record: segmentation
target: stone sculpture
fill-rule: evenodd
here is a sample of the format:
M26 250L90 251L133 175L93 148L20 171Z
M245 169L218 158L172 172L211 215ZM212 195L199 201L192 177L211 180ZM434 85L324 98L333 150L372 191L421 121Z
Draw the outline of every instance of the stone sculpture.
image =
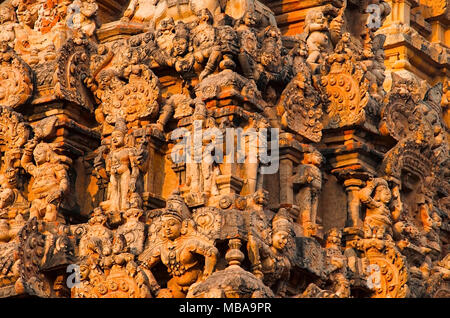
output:
M441 1L372 1L154 0L109 1L103 0L10 0L0 5L0 297L65 297L84 298L287 297L362 298L449 297L450 187L448 38L448 3Z

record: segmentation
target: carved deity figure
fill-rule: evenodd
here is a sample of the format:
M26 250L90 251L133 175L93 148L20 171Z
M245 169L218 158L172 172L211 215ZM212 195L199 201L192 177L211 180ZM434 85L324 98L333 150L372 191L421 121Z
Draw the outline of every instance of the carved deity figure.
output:
M29 200L32 201L30 211L30 218L36 217L43 220L50 222L56 221L59 208L63 200L69 189L69 179L66 165L61 162L70 163L70 159L64 156L57 155L54 151L51 144L43 142L38 143L37 139L33 138L25 147L21 163L26 172L33 176L34 179L32 183L29 195Z
M359 191L359 197L361 202L366 208L366 216L364 220L364 234L365 238L392 239L392 218L391 211L389 207L392 197L391 191L387 182L387 181L381 178L376 178L368 180L365 187Z
M122 21L125 21L148 22L152 20L156 9L156 5L160 0L131 0L122 18Z
M245 149L245 167L246 173L247 193L252 194L259 190L261 190L263 186L263 176L260 172L260 168L263 164L260 159L261 154L264 154L268 152L268 147L267 140L262 133L264 129L268 129L270 126L267 120L263 116L252 115L249 119L249 128L245 132L245 137L244 141Z
M256 12L250 10L245 13L242 19L239 20L236 25L236 30L238 34L240 41L240 52L238 56L239 62L241 66L244 76L249 79L253 79L254 75L253 69L254 69L255 60L258 55L258 49L259 43L256 35L257 17Z
M179 22L175 25L171 25L170 23L166 26L170 27L170 32L166 32L162 27L166 28L163 22L157 32L163 37L157 37L158 48L153 48L152 52L156 62L160 65L165 65L173 68L186 79L194 76L195 74L193 69L195 64L195 59L192 53L192 47L190 47L190 31L186 24Z
M87 227L87 230L80 240L79 251L80 256L85 258L86 262L90 264L97 264L99 259L103 255L107 255L111 253L111 242L113 238L113 233L106 225L107 217L99 206L92 211Z
M261 32L260 37L261 48L259 49L259 53L257 57L257 63L254 72L254 79L259 89L264 92L271 82L280 83L286 82L290 80L290 66L285 56L282 55L282 47L281 34L279 29L272 26L268 26Z
M292 221L285 210L283 209L277 213L272 221L272 229L271 244L270 246L263 244L260 252L261 258L262 272L264 276L263 281L267 286L271 287L277 297L285 297L287 285L290 276L291 264L289 259L284 252L289 239L292 235Z
M137 152L135 148L126 145L127 129L125 122L121 119L117 119L114 131L112 132L111 139L111 148L106 160L106 171L109 175L109 182L107 192L107 200L101 203L102 208L108 212L117 212L126 211L129 207L129 196L136 191L136 184L139 173L139 164Z
M15 32L15 27L18 26L17 21L16 15L13 7L7 5L0 8L0 42L7 43L10 47L14 48L14 41L16 37Z
M123 216L126 222L117 229L117 234L121 234L125 236L127 247L128 245L131 254L138 255L143 251L144 247L145 233L145 224L138 219L143 215L142 204L142 200L139 194L133 193L130 197L130 208L126 211L125 211Z
M67 24L74 29L79 31L85 34L89 37L93 36L97 27L96 18L97 11L98 9L98 5L95 0L75 0L67 9L67 13L66 20Z
M8 241L16 236L21 227L25 224L25 219L24 217L28 212L29 203L18 188L17 171L13 168L9 167L3 175L1 179L0 196L0 219L4 220L4 228L7 229L3 236L8 237L3 240Z
M327 280L323 289L312 283L309 285L300 297L303 298L346 298L350 297L350 282L347 276L347 258L343 254L341 250L342 238L342 232L335 228L331 228L326 234L325 248L326 256L326 264L324 267L324 272L327 277Z
M222 57L220 46L218 45L217 32L213 25L213 17L211 13L208 9L204 9L197 12L198 21L196 26L191 30L192 40L191 38L195 58L197 63L205 66L198 79L201 81L207 76L213 73L216 69Z
M304 154L304 159L301 165L298 166L295 174L293 175L292 180L294 187L299 189L296 195L295 203L300 209L300 213L297 222L303 226L304 234L306 236L311 236L316 234L318 229L317 223L317 213L319 196L322 188L322 175L320 167L324 159L320 152L314 151Z
M193 138L191 138L191 144L190 159L186 164L186 185L190 186L190 193L203 193L208 196L213 195L218 195L219 193L216 182L216 177L221 173L218 165L214 162L214 158L216 147L221 144L216 138L218 134L218 130L214 118L207 116L205 105L202 101L197 100L194 112ZM203 140L194 140L200 136Z
M150 23L154 26L158 26L160 21L166 18L171 18L175 20L180 20L187 23L191 22L195 17L195 13L203 9L207 9L215 14L221 13L221 8L219 0L131 0L123 16L122 21L130 21L142 23Z
M432 202L425 202L419 205L419 216L423 227L423 231L427 239L428 246L440 252L441 251L439 234L441 223L442 225L442 219L436 211L434 207Z
M305 28L304 32L306 35L306 39L308 47L308 56L307 61L310 65L313 70L317 68L319 64L323 62L324 58L333 51L333 46L331 40L328 23L322 11L318 10L312 10L308 12L305 21Z
M330 229L326 236L326 242L325 247L329 265L325 272L329 275L329 279L332 283L332 290L335 296L342 298L346 298L350 297L350 283L347 277L347 262L346 258L342 253L341 249L342 239L342 232L335 228Z
M299 73L303 74L304 80L311 83L311 70L307 64L306 60L308 56L308 47L304 39L299 38L293 49L291 50L289 55L291 56L293 65L293 73L294 77Z
M384 44L386 37L383 35L377 35L374 39L372 45L371 52L371 56L363 62L367 69L366 76L370 83L370 91L371 95L377 102L381 103L383 99L386 94L383 88L383 84L385 79L385 72L386 68L384 62L385 61Z
M161 261L167 267L171 277L167 284L167 288L160 290L157 296L159 298L185 298L189 288L193 284L204 280L211 275L215 267L218 254L218 250L208 241L192 233L195 231L192 227L192 220L184 218L181 209L175 205L167 208L162 212L161 244L154 246L150 246L148 251L144 251L140 258L144 266L149 270ZM204 267L202 267L197 257L204 257Z

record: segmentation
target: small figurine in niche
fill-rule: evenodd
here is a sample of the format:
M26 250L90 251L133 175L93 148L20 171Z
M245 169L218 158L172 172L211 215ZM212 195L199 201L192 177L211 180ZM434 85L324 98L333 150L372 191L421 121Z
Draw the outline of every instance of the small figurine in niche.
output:
M246 177L247 193L252 194L259 190L261 190L263 186L263 176L260 172L260 168L265 164L261 160L261 154L267 154L268 150L268 145L267 138L264 138L263 132L270 127L269 122L262 116L258 116L258 114L252 114L249 118L249 126L244 138L245 156Z
M324 272L328 278L323 289L319 287L314 283L309 284L305 291L297 297L304 298L346 298L350 297L350 283L347 277L347 258L343 254L341 250L342 238L342 232L335 228L331 228L326 234L326 241L325 245L326 257L326 265L324 269Z
M8 235L9 239L13 239L21 228L26 223L25 220L24 215L28 213L29 204L18 188L17 181L18 178L16 169L9 167L0 179L1 183L0 194L0 218L7 220L5 223L8 229Z
M203 142L202 153L203 153L201 165L202 181L202 187L207 196L212 195L214 196L220 194L216 183L216 179L220 172L219 166L217 164L214 160L218 147L222 145L221 141L216 137L220 136L220 131L216 124L214 117L208 117L206 120L205 130L202 142Z
M106 159L106 172L108 172L110 176L107 193L107 200L101 203L102 208L107 212L115 212L126 211L129 207L128 199L130 194L134 193L136 190L136 185L139 174L139 162L137 152L135 148L126 144L128 130L125 122L122 118L118 118L113 132L111 136L111 149Z
M296 195L295 201L297 206L300 208L300 216L296 221L303 226L304 234L306 236L312 236L317 234L318 227L317 223L317 213L319 196L322 188L322 174L320 167L325 159L319 151L315 150L305 154L302 164L297 167L297 171L292 178L294 189L299 189Z
M216 182L216 178L220 173L219 166L214 161L215 154L217 147L221 145L221 141L215 138L221 135L213 117L208 117L206 107L203 101L197 99L195 102L193 133L194 137L190 141L190 153L188 153L191 157L186 164L186 183L190 188L190 193L195 194L199 193L207 196L219 194ZM202 136L202 140L197 141L203 146L200 149L195 147L197 143L194 139L196 135L195 131L200 129L205 129Z
M56 221L59 208L63 200L69 189L69 178L66 165L72 163L69 157L57 155L53 149L51 144L43 142L38 143L38 139L34 138L25 145L23 157L22 155L21 163L26 172L32 175L34 178L28 200L32 201L30 211L30 218L36 217L39 219L43 219L48 222L52 222ZM33 163L34 158L35 164Z
M387 181L381 178L368 179L365 187L359 191L360 202L366 206L366 216L364 220L364 234L365 238L392 239L392 220L391 211L389 207L392 197L391 191L387 182Z
M293 65L293 75L295 76L300 73L303 74L306 81L311 82L311 70L307 64L306 60L308 56L308 49L305 39L299 38L293 49L290 51L289 55L291 56Z
M172 278L167 282L167 288L160 290L157 296L159 298L185 298L189 288L192 284L202 281L212 274L215 267L218 253L217 248L208 241L201 237L194 234L192 220L184 218L184 214L180 206L169 205L162 213L162 226L161 233L162 243L152 246L140 256L143 266L149 270L158 263L161 262L167 267ZM204 268L202 268L198 260L199 256L204 257Z

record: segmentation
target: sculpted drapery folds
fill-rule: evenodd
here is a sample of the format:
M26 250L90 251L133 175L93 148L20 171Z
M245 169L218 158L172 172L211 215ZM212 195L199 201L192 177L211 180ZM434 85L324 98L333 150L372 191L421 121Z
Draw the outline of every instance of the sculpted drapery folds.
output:
M416 51L391 52L397 38L391 34L390 6L384 1L305 1L292 6L265 0L140 0L122 1L86 0L14 0L0 6L0 296L167 298L204 297L439 297L450 294L448 257L450 225L448 197L450 193L447 129L448 79L445 72L429 74L421 67L415 76ZM424 55L445 61L446 50L420 49L415 45L427 37L443 42L435 33L444 27L442 9L427 9L421 0L411 20L419 34L408 31L404 40ZM399 5L392 2L398 16ZM398 70L403 62L408 70Z

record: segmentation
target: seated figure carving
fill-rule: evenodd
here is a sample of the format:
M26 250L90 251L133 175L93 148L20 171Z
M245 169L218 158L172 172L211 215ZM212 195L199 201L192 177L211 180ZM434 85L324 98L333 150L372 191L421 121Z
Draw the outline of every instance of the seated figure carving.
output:
M158 244L152 245L139 257L142 262L142 266L150 270L157 264L161 262L166 266L171 277L167 284L167 288L161 289L156 297L160 298L182 298L186 297L190 286L196 283L204 280L211 275L215 267L218 254L217 248L207 240L199 236L195 235L195 231L193 227L193 220L184 218L181 207L176 205L168 204L168 208L164 209L161 217L162 226L160 234L162 241ZM204 268L201 267L199 257L204 257Z

